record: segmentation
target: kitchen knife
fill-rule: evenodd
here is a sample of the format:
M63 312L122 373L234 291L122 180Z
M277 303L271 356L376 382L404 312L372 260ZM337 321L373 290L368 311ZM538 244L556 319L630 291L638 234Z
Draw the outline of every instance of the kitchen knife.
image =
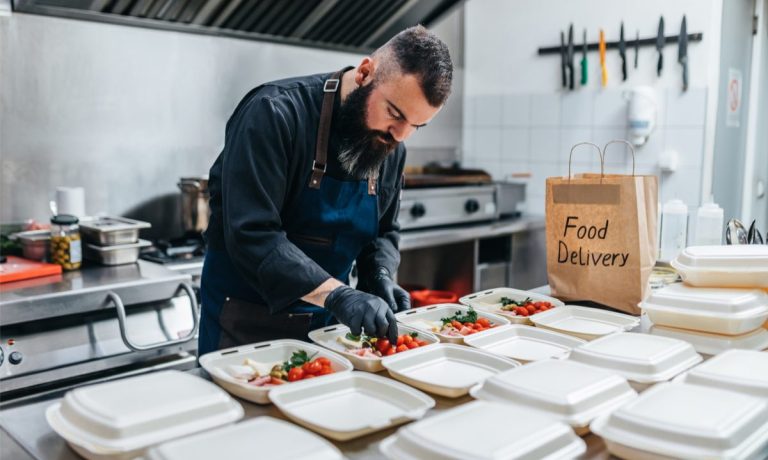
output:
M601 84L603 87L607 86L608 77L606 63L606 45L604 31L601 29L599 33L599 49L601 72Z
M634 45L634 49L635 53L634 58L634 68L636 69L638 66L639 43L639 29L636 33L636 39Z
M560 33L561 47L560 45L561 65L561 72L562 86L567 88L566 65L566 52L564 32L562 30Z
M587 32L584 28L583 34L582 57L580 64L581 66L581 85L583 86L587 84L588 78L588 74L587 63L588 65L587 56L587 51L588 47L587 42Z
M567 56L567 65L569 73L569 89L572 90L574 89L575 76L574 61L574 45L573 28L573 24L570 24L569 29L568 35Z
M663 49L665 40L664 33L664 19L662 15L659 21L658 27L658 31L656 39L656 46L658 53L657 76L661 76L663 65Z
M687 91L688 87L688 64L687 47L688 43L687 30L686 17L684 16L682 20L680 32L678 39L678 62L682 65L683 75L683 91Z
M620 30L620 38L618 46L619 48L619 52L622 62L622 80L626 82L627 76L626 53L626 44L624 36L624 25L622 20Z

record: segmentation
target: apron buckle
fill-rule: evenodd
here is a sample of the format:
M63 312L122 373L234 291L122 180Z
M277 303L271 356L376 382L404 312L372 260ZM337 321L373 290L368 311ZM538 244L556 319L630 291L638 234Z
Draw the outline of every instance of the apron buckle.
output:
M340 81L340 79L336 78L327 79L324 83L323 91L326 92L336 92L338 89Z

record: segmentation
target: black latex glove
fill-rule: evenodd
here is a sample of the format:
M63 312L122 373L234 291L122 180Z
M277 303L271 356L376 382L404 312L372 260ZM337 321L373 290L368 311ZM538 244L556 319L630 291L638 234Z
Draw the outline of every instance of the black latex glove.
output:
M351 288L347 286L339 286L328 295L324 304L327 310L333 314L339 322L348 326L353 335L361 335L363 329L366 334L378 337L387 337L391 343L396 343L398 335L396 320L394 314L386 303L380 298Z
M380 267L374 271L374 273L366 279L361 280L359 288L364 291L377 296L385 301L394 313L407 310L411 308L410 294L392 280L387 269Z

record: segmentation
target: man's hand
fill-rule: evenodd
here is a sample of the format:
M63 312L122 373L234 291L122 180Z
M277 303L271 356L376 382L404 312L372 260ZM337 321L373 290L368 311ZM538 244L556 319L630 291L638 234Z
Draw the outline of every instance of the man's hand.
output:
M410 294L392 280L388 272L385 268L378 268L370 278L361 281L360 289L383 299L395 313L407 310L411 308Z
M380 298L351 288L343 284L332 291L325 300L325 308L329 311L343 324L347 325L353 335L360 335L363 330L369 335L374 335L378 337L387 337L392 343L396 343L398 335L396 320L394 314L386 303Z

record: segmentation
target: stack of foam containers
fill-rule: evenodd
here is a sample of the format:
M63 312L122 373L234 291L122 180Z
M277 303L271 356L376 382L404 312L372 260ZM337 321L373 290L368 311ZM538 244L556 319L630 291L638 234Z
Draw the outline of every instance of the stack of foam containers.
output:
M674 284L655 291L640 306L653 324L650 330L651 334L684 340L692 344L698 353L711 356L730 349L764 350L768 348L768 331L764 327L768 318L768 245L733 245L729 246L697 246L685 248L671 263L683 280L684 284Z

